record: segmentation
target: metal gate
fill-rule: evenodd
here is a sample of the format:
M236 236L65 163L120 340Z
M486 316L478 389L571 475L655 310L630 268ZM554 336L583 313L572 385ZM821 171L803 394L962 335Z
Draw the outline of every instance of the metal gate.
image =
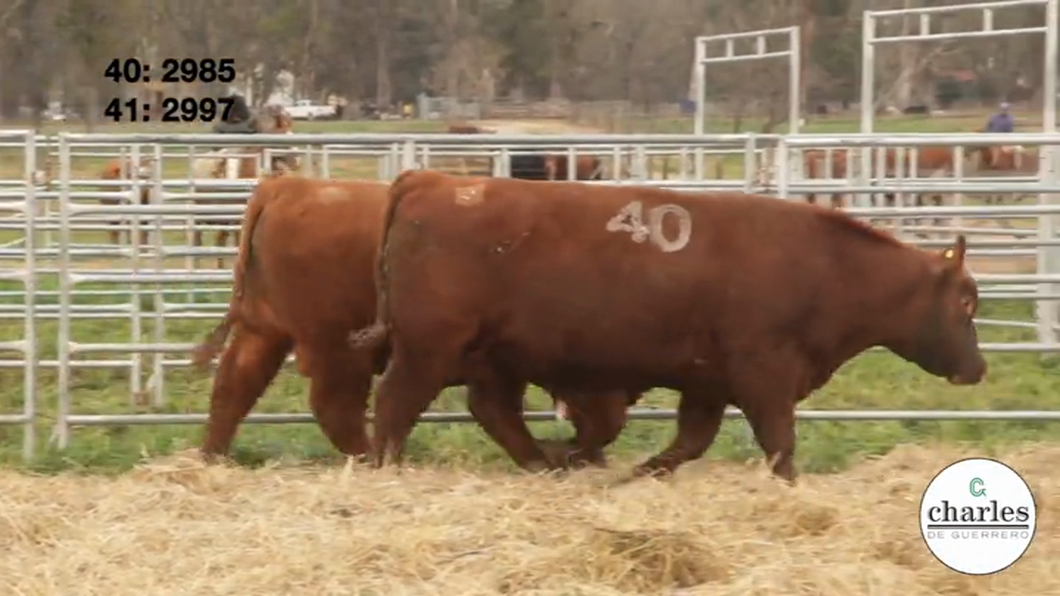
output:
M38 351L39 294L37 281L39 268L36 259L38 223L37 218L36 156L35 133L31 131L0 131L0 153L11 170L0 182L0 233L3 240L0 247L0 327L4 330L0 342L0 368L5 376L19 370L21 378L21 404L6 405L0 413L0 425L17 425L22 427L22 453L25 458L32 457L36 439Z
M197 180L162 174L171 162L187 161L194 147L291 145L313 158L315 173L340 171L342 159L365 161L380 179L389 179L402 169L456 154L491 159L495 173L504 176L511 153L534 150L562 151L571 156L594 154L615 165L601 184L666 186L678 190L764 190L751 173L739 180L709 179L692 162L699 151L727 151L752 164L763 147L775 149L781 157L812 147L846 146L863 147L910 146L967 142L967 135L846 135L842 136L680 135L475 136L467 135L97 135L63 134L56 140L59 174L57 189L43 193L24 182L25 199L11 204L22 210L26 236L55 227L56 243L22 254L26 270L56 277L58 288L54 310L37 311L28 298L25 347L32 352L34 319L58 318L58 329L44 341L57 341L57 360L41 363L56 368L59 382L55 436L60 447L69 445L74 427L140 424L200 424L206 417L200 413L124 413L98 410L76 380L90 369L129 370L129 403L166 404L167 372L187 365L188 331L214 324L226 307L230 272L201 265L202 257L234 253L234 249L201 249L187 246L187 229L200 225L203 218L239 218L254 181ZM973 242L971 255L988 256L994 251L1016 251L1041 263L1035 275L979 275L983 299L1014 298L1043 302L1056 300L1060 275L1049 256L1059 242L1044 226L1037 236L1006 243ZM956 419L1060 419L1060 411L977 412L973 411L798 411L800 419L825 420ZM1060 205L994 207L888 208L850 210L853 214L877 217L957 216L1053 218ZM104 150L135 160L147 154L155 159L149 179L108 182L76 176L74 164ZM845 191L869 193L887 190L969 192L980 188L965 179L910 180L881 178L864 187L846 185ZM985 344L983 349L999 351L1059 351L1053 328L1042 322L1024 321L1048 330L1037 343ZM647 175L652 157L665 153L685 160L682 177L655 181ZM835 190L835 182L789 178L781 167L776 190L780 194ZM1055 173L1043 179L1010 182L1016 191L1060 193ZM250 422L309 422L310 413L252 414ZM120 246L94 242L91 235L110 228L131 232ZM100 341L100 326L120 323L128 328L127 341ZM1025 144L1060 144L1060 137L1052 135L1005 136ZM469 414L428 412L425 421L470 421ZM630 413L633 419L670 418L672 411L638 409ZM27 410L16 422L28 425L33 416L32 388L27 386ZM34 200L57 202L39 218L32 217ZM144 185L151 190L148 205L132 200ZM33 254L55 260L53 268L38 267ZM552 419L552 412L531 412L530 419ZM915 241L927 245L939 245L945 238ZM27 150L27 171L32 171L32 150ZM21 276L31 290L34 276ZM20 364L32 373L31 361Z

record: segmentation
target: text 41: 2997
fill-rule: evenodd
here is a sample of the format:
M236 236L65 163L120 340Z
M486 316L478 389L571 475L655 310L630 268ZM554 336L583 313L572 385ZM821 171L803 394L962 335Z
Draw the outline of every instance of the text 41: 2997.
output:
M211 122L216 119L227 120L234 101L228 97L198 99L191 97L180 99L169 97L162 100L161 107L162 113L159 120L163 122ZM109 103L103 114L117 122L148 122L152 120L152 105L148 103L141 103L138 99L134 98L122 102L121 98L114 98Z

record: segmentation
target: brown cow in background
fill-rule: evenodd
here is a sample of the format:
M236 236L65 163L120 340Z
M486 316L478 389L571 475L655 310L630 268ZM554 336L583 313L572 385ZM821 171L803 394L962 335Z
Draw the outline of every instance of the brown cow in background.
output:
M591 155L577 155L575 159L574 176L570 177L569 166L570 157L565 154L518 154L510 156L510 178L536 180L602 180L602 163L599 158ZM495 134L495 130L465 123L449 124L447 132L451 134ZM495 162L490 158L490 170Z
M140 157L138 162L130 157L117 157L106 163L99 174L100 179L109 181L138 179L141 183L139 191L139 205L150 205L150 195L152 187L151 181L154 159L149 157ZM108 232L110 242L117 245L120 241L123 231L121 227L123 223L121 219L116 219L109 222L114 228ZM99 201L103 205L118 205L122 203L121 199L106 198ZM148 241L148 233L145 228L140 231L140 244L145 245ZM100 188L105 192L113 192L118 189L112 187ZM124 232L132 243L132 232L129 230ZM130 190L130 198L135 191ZM149 224L141 223L142 228Z
M461 124L450 124L448 127L447 132L451 134L492 134L497 131L465 123Z
M226 317L194 354L194 363L204 367L222 348L230 331L234 338L221 357L212 392L203 452L209 456L227 453L239 425L274 378L290 351L295 351L299 373L311 379L310 406L324 434L343 454L366 454L365 413L373 373L384 370L386 349L368 353L352 351L347 340L350 331L367 325L375 319L376 290L372 279L387 196L387 184L372 182L340 182L287 177L261 181L249 201L242 229L231 303ZM569 456L575 463L604 463L603 451L580 450L581 440L600 434L617 434L624 425L627 404L639 397L623 394L613 397L595 395L589 411L578 394L563 395L578 436L569 442L541 442L558 462ZM601 409L600 402L614 407Z
M842 364L872 346L884 346L928 372L957 384L977 383L986 373L973 322L977 301L976 285L964 269L965 239L940 254L915 248L838 212L796 202L739 193L693 194L642 187L602 187L583 184L448 176L435 171L407 171L392 184L377 269L378 321L351 337L353 345L371 351L384 342L392 348L390 360L376 392L375 465L380 467L388 454L396 462L417 419L458 370L468 382L470 406L489 434L522 466L533 469L550 466L516 409L527 382L577 392L626 390L639 393L657 386L681 391L676 438L665 450L638 466L637 474L670 473L684 461L701 457L715 439L727 404L742 409L777 476L794 479L795 405L825 383Z

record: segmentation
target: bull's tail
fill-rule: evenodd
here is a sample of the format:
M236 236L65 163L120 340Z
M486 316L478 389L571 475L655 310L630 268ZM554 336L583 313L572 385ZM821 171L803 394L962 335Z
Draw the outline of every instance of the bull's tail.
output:
M410 169L401 172L389 187L387 207L384 216L382 234L376 257L376 289L377 293L376 320L370 326L351 332L349 342L354 349L375 351L381 349L389 339L390 329L390 311L389 307L387 253L388 253L391 228L395 218L397 209L406 193L410 177L419 171Z
M266 204L257 190L248 203L242 224L238 254L233 269L233 285L229 307L222 321L204 338L203 342L194 348L191 355L192 365L201 370L205 370L209 364L221 351L234 324L238 321L240 306L244 293L245 275L251 259L253 233Z

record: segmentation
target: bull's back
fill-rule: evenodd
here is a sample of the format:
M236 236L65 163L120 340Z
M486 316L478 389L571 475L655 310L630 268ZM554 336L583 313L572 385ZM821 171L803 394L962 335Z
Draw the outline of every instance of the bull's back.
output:
M531 182L499 179L461 180L425 171L407 180L387 244L389 301L395 318L407 312L419 318L425 308L436 308L450 316L462 316L494 334L497 343L510 344L522 359L539 360L557 354L581 354L599 369L610 366L658 368L665 363L691 361L710 347L708 337L695 337L689 327L730 317L750 299L779 300L801 270L797 255L814 242L814 220L824 210L771 198L732 194L697 195L642 188L605 188L576 183Z
M248 267L248 282L265 302L282 327L308 337L340 336L351 328L368 324L374 318L375 296L373 269L386 202L386 185L374 182L339 182L290 177L282 177L263 181L252 199L266 202L250 239L251 262Z

